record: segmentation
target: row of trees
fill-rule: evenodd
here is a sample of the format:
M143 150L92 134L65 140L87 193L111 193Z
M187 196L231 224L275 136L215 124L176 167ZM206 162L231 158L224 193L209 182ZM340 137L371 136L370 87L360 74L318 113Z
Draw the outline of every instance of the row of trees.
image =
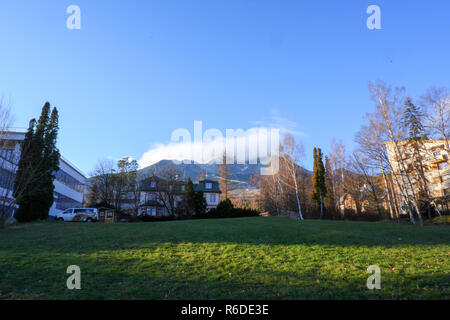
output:
M407 212L411 222L423 224L423 212L425 207L431 220L432 210L441 215L437 202L430 191L425 174L424 157L425 152L424 141L435 138L444 140L445 148L449 152L450 94L446 89L431 89L419 99L419 103L415 104L412 99L405 96L403 88L394 89L382 82L368 84L376 109L365 116L363 125L356 135L357 148L349 154L344 144L333 139L329 153L325 158L320 147L313 150L314 160L312 176L302 168L303 146L291 136L286 136L280 147L280 168L278 173L257 179L261 190L260 204L262 209L274 211L296 211L302 220L305 216L323 218L325 213L339 213L339 201L343 195L350 194L356 203L356 212L362 212L363 204L369 204L368 208L383 218L386 214L392 219L399 219L401 213ZM412 150L412 166L405 161L406 150ZM387 143L391 145L396 159L388 156Z

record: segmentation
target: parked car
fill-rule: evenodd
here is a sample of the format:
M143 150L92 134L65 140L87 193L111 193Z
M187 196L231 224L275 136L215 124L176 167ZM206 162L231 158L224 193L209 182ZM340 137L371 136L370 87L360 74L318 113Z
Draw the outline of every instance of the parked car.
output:
M76 222L74 221L91 222L98 221L98 210L95 208L70 208L60 213L56 213L55 220L60 221L67 221Z

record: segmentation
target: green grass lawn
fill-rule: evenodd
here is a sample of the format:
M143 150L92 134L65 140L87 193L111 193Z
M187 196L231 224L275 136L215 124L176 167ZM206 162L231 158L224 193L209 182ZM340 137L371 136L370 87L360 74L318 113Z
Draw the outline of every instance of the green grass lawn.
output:
M274 217L263 218L221 219L129 224L73 223L38 223L19 225L0 231L0 299L405 299L450 299L450 228L445 226L421 227L384 222L376 223L324 221L299 221ZM367 269L371 265L380 265L383 289L373 291L366 289ZM81 269L81 290L68 290L66 285L68 265L78 265Z

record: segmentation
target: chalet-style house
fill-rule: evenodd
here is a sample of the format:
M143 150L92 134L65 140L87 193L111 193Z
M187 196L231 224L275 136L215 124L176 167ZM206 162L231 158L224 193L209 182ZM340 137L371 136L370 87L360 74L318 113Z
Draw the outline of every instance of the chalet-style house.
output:
M136 201L139 203L131 203L134 201L127 201L123 209L131 213L137 209L139 216L145 215L150 216L168 216L176 213L179 206L182 201L187 182L183 181L175 181L170 183L156 176L153 176L143 180L139 183L138 194ZM211 180L203 180L194 185L194 191L202 191L207 205L207 211L213 208L216 208L220 200L219 182Z

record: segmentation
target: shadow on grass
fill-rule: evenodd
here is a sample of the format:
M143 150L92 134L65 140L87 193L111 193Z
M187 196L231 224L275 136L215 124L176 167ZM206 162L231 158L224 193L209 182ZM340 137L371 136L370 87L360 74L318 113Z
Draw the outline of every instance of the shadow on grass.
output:
M364 269L334 274L327 273L322 270L309 270L281 271L262 268L252 273L236 273L237 270L199 270L192 266L184 266L179 270L165 269L159 262L149 261L144 265L140 265L136 259L132 264L128 258L109 258L101 263L90 257L73 255L60 260L44 269L29 265L5 276L1 281L0 299L18 298L23 299L177 299L185 300L198 299L367 299L450 299L449 275L441 272L430 275L401 275L382 270L382 290L368 290L366 286L367 276ZM82 269L82 290L71 291L66 288L66 280L68 276L64 272L67 265L66 259L77 263Z
M100 250L116 249L120 248L127 249L153 243L214 243L280 245L328 245L346 247L362 247L381 246L386 247L405 246L450 245L450 227L421 227L382 222L376 223L329 221L306 221L300 222L285 218L241 218L236 219L222 219L145 223L115 224L50 223L20 226L16 228L0 232L0 239L5 245L0 244L0 249L10 246L32 246L31 250L73 248L73 251L94 252Z
M0 232L0 298L9 298L12 294L19 298L70 299L319 299L354 299L449 298L449 260L450 231L448 227L423 228L385 223L338 222L332 221L298 221L282 218L246 218L240 219L181 221L157 223L121 224L42 223L23 225ZM381 264L383 291L369 291L365 286L368 275L365 271L369 264ZM78 292L66 290L66 267L74 263L82 268L82 290ZM397 271L390 268L395 264Z

